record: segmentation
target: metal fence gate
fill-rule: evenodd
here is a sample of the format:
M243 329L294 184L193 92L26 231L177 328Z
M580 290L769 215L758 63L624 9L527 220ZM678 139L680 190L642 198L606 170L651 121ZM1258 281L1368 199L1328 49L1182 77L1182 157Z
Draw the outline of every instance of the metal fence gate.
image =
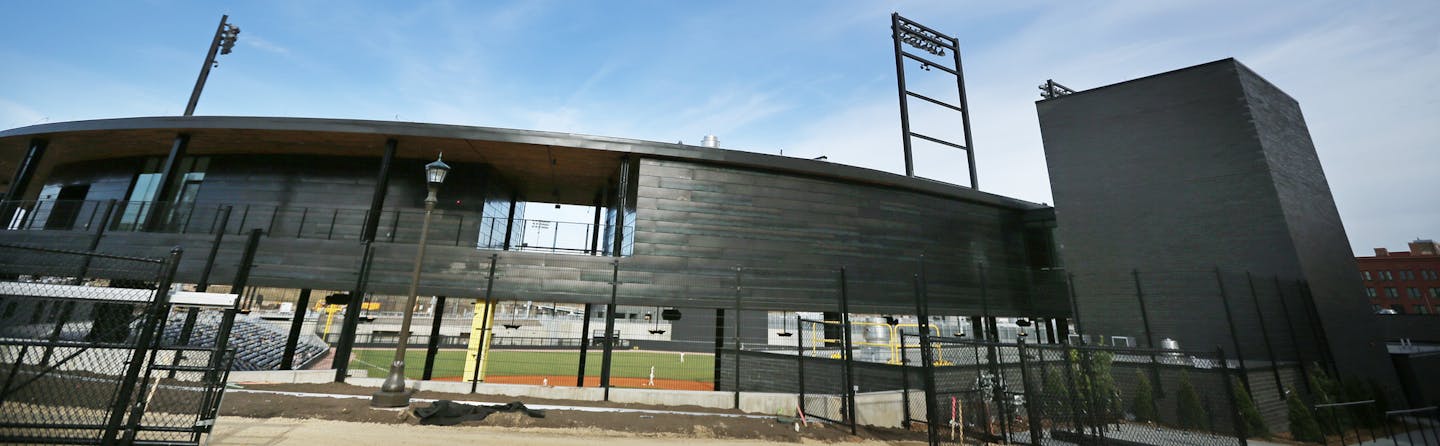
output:
M195 444L212 429L234 351L227 347L229 330L234 317L233 298L221 304L195 293L174 293L170 287L181 254L178 248L166 259L135 258L0 244L0 443L133 444ZM219 320L219 330L195 330L195 320ZM170 315L171 309L188 307L187 311Z
M796 363L799 409L805 416L848 426L852 431L856 428L857 417L854 411L855 403L855 386L850 377L854 375L845 369L850 365L852 348L848 333L850 326L844 320L828 321L810 320L796 317L800 339L796 346Z
M933 377L933 389L927 389L923 420L929 431L931 444L959 444L986 442L1043 445L1096 444L1153 445L1243 445L1245 436L1233 392L1238 377L1222 351L1191 351L1039 344L1009 343L929 337L920 347L928 349L932 363L926 365L926 373Z

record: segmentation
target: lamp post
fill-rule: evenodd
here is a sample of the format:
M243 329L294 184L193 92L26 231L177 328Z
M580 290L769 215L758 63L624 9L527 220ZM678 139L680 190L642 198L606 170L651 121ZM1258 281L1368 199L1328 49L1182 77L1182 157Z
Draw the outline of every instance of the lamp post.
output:
M410 394L405 390L404 361L414 309L417 299L417 291L427 240L428 230L433 210L438 200L436 195L448 172L451 168L441 160L443 155L425 166L428 194L425 200L425 211L405 309L394 358L389 373L380 390L372 395L371 407L405 407L409 405Z

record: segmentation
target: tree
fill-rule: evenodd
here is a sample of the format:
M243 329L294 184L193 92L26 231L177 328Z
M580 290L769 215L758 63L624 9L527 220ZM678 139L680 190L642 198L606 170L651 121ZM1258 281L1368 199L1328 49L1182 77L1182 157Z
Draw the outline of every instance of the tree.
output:
M1245 424L1247 434L1252 437L1269 437L1270 433L1263 419L1259 413L1250 394L1240 382L1233 383L1232 390L1237 406L1236 408Z
M1153 389L1150 381L1145 372L1138 370L1136 372L1136 390L1132 400L1131 410L1137 420L1143 422L1152 422L1157 420L1158 412L1155 402Z
M1191 382L1188 372L1182 372L1177 397L1177 416L1180 427L1187 429L1207 429L1209 417L1201 402L1198 394Z
M1325 442L1325 437L1309 408L1298 396L1295 392L1289 392L1286 401L1290 423L1290 433L1293 440L1308 442Z

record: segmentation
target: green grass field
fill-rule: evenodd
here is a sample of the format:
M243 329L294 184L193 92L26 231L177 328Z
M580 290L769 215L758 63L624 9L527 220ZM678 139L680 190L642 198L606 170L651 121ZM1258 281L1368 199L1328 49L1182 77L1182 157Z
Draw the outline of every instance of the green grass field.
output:
M713 381L714 357L708 354L690 353L685 355L685 362L680 362L680 353L617 350L613 352L612 376L619 377L648 378L651 366L655 366L655 378L705 382ZM557 375L573 376L577 372L579 356L578 351L533 351L495 350L487 352L487 372L488 376ZM388 365L393 358L394 350L356 350L350 368L367 370L370 377L384 377L388 372ZM460 377L464 371L466 350L441 350L436 355L433 378ZM423 374L425 352L423 348L406 350L406 377L419 380ZM586 376L600 376L603 353L593 350L587 353Z

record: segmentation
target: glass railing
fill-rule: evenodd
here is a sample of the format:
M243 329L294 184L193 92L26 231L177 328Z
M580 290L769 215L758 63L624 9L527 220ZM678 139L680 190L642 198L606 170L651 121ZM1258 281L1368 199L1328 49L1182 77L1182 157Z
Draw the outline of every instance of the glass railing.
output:
M352 208L298 207L249 204L174 204L143 201L53 200L0 201L0 218L6 230L95 231L103 224L107 231L194 234L212 234L223 230L226 234L243 235L258 228L270 238L337 240L359 240L367 225L367 209ZM606 248L608 225L597 226L593 224L483 216L477 212L436 210L431 218L427 245L471 246L478 249L511 250L582 255L606 255L611 251ZM374 239L379 242L418 243L425 211L417 209L386 209L379 214Z

